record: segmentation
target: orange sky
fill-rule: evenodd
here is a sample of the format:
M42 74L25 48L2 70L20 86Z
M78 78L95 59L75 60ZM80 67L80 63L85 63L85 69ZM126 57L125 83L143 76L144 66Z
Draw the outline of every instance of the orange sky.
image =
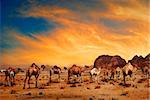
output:
M6 50L1 56L1 64L30 64L33 62L40 64L48 64L52 65L56 64L60 65L81 64L81 65L88 64L93 64L94 60L100 55L106 54L113 55L119 55L127 60L131 59L135 55L142 55L145 57L150 51L150 35L149 30L150 20L149 6L145 6L138 0L133 0L129 2L125 5L121 3L115 3L114 0L104 1L105 5L108 9L105 11L101 11L97 8L99 4L94 4L97 6L94 8L87 8L81 5L76 4L76 8L78 8L78 11L63 7L56 6L40 5L37 6L34 2L29 10L20 10L21 14L25 17L42 18L46 19L48 22L52 21L60 25L53 30L46 31L41 34L32 34L32 36L36 38L36 40L29 37L25 35L21 34L15 30L8 30L13 36L21 45L12 50Z

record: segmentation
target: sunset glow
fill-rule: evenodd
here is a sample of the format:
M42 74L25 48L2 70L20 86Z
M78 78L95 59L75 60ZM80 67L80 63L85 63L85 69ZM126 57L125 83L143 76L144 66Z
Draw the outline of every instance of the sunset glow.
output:
M83 0L29 0L25 2L21 0L14 7L13 11L5 14L2 11L2 15L4 22L2 20L2 27L0 41L0 50L0 64L30 64L33 62L40 64L48 64L52 65L56 64L61 65L79 64L82 65L87 64L91 65L98 56L103 54L114 55L119 55L127 60L131 59L135 55L141 55L145 57L150 51L150 32L149 28L150 22L150 13L148 9L150 9L149 2L145 2L148 0ZM9 7L13 1L9 0L1 0L2 6L2 10L6 11L12 8ZM4 21L8 20L8 23ZM14 11L17 13L12 13Z

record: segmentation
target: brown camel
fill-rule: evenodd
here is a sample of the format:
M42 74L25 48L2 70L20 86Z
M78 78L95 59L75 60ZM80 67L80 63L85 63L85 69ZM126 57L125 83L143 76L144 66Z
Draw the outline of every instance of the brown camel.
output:
M81 75L82 71L81 67L75 65L75 64L70 68L68 70L68 83L70 83L70 76L75 75L78 77L80 76L81 80L82 83L82 79Z
M26 74L26 76L24 81L24 85L23 89L25 89L26 81L28 77L28 85L30 89L30 82L31 76L35 76L36 82L35 86L37 89L37 83L40 72L40 68L34 63L27 69Z
M52 74L58 74L58 78L60 81L60 78L61 68L55 65L51 70L50 68L50 76L49 83L50 83L53 81L51 80Z
M15 78L16 74L20 73L18 72L22 72L24 71L20 68L16 68L16 69L9 67L8 69L2 70L0 72L4 72L5 74L5 79L6 83L10 86L13 86L15 83Z

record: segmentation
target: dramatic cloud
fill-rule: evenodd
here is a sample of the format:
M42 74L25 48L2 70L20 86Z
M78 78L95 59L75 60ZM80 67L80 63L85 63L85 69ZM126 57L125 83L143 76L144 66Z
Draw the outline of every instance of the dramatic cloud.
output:
M41 18L45 20L49 23L55 24L55 28L53 30L52 28L39 34L30 34L31 36L24 35L16 31L13 36L20 45L14 49L10 51L5 49L6 52L2 54L2 64L10 64L8 63L17 64L28 64L34 62L38 63L51 64L67 65L75 63L78 64L92 64L96 57L103 54L115 55L119 55L126 59L126 60L130 59L136 54L140 54L144 56L148 54L150 49L150 44L149 23L150 25L149 15L150 15L148 11L149 7L147 3L135 0L135 1L118 0L102 1L94 0L89 3L85 2L75 2L71 5L63 5L63 3L59 5L49 5L45 3L30 2L30 7L24 10L24 9L20 10L21 16L24 18ZM12 33L12 31L9 32Z

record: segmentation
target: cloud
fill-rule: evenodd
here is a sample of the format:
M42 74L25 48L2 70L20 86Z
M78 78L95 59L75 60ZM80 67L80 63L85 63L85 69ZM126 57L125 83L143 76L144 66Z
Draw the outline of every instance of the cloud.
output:
M19 33L16 33L15 38L21 45L20 47L16 47L11 53L7 54L3 54L3 63L30 63L34 62L52 64L57 64L64 65L76 63L79 64L92 64L97 56L104 54L116 55L120 55L127 60L134 56L136 54L140 54L144 55L144 56L150 52L148 48L150 48L150 40L146 37L150 37L148 28L149 22L148 20L149 14L146 10L147 5L145 8L139 1L131 2L122 2L112 0L109 2L107 1L103 1L107 9L103 10L98 9L98 6L94 7L92 3L92 7L86 8L85 5L83 7L80 3L78 7L76 2L76 8L72 9L66 8L68 7L42 5L38 4L39 5L33 5L27 10L21 12L23 18L24 17L42 18L50 22L54 22L58 25L55 29L46 31L41 34L31 34L35 39Z

